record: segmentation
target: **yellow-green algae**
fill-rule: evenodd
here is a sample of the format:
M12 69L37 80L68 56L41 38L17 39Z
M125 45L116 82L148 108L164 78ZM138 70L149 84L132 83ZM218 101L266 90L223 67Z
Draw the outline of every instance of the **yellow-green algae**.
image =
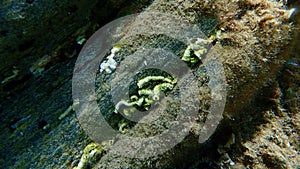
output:
M134 95L130 96L130 102L123 100L120 101L116 104L115 109L115 113L119 112L121 106L126 106L126 107L123 111L123 112L126 116L130 116L136 109L134 106L142 107L146 110L148 110L153 102L158 101L160 98L161 93L159 92L165 92L168 90L172 90L176 84L177 80L176 78L171 79L167 77L161 76L151 76L151 75L143 78L139 80L138 81L136 85L138 86L138 95ZM153 87L152 88L146 87L148 88L144 88L144 86L151 84L153 82L163 82L156 85L155 86L151 85L149 85Z

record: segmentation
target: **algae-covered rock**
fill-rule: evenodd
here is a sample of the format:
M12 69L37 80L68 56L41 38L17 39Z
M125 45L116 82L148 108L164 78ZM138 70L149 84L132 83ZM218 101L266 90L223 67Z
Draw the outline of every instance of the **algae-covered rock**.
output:
M290 20L294 5L290 5L290 10L284 5L285 1L266 0L262 1L249 0L225 1L176 0L170 1L156 0L144 11L163 13L175 17L174 21L184 21L198 25L206 36L213 39L213 52L222 62L227 78L227 102L222 121L215 133L203 144L198 143L201 123L205 120L210 99L207 75L197 57L189 55L197 50L192 43L184 44L171 37L150 35L134 36L120 41L121 49L115 54L116 62L123 64L118 59L133 53L140 47L153 48L163 46L188 62L188 66L193 68L202 92L199 96L201 109L190 133L180 144L162 154L145 158L130 158L114 154L108 150L119 140L109 141L105 145L93 143L83 130L72 110L71 82L75 58L86 39L105 22L111 20L119 13L124 14L141 11L142 4L148 4L153 1L143 0L134 1L127 7L125 1L44 1L30 0L20 1L4 0L0 7L0 41L1 103L0 107L1 119L0 168L74 168L78 167L95 168L261 168L299 168L299 101L299 79L300 75L299 46L299 35L291 33L300 21ZM138 86L131 85L131 92L139 99L146 97L137 91L162 98L160 94L164 93L175 98L162 103L170 106L162 118L158 120L152 125L137 124L121 117L122 108L118 114L114 112L116 107L110 102L100 102L108 100L104 92L109 86L106 81L111 74L105 71L98 73L96 80L98 103L105 114L107 120L119 133L120 138L124 135L147 137L162 133L166 128L177 124L174 116L178 110L178 96L175 90L164 89L154 92L155 87L164 84L153 80L163 74L164 83L175 79L165 73L155 74L157 70L150 70L134 76L133 83L154 77L138 90ZM144 20L140 19L134 23L139 26L129 30L129 36L142 30L149 21ZM134 98L129 103L135 103L129 108L144 109L150 107L143 103L141 108ZM286 60L289 53L289 47L293 47L290 60ZM284 69L275 80L278 71L284 64ZM145 145L144 151L151 154L152 150ZM108 68L113 71L121 68L117 66ZM132 111L128 108L129 116ZM179 133L170 133L175 136ZM147 85L152 80L153 84Z
M271 0L267 1L244 0L240 1L192 1L188 0L176 1L168 1L156 0L147 8L145 12L156 12L170 14L188 22L202 26L206 17L217 22L216 27L209 27L207 30L209 37L214 32L221 30L220 38L214 42L214 46L210 53L212 55L217 56L223 65L226 78L226 86L227 94L225 110L223 114L223 120L216 135L209 141L202 145L197 142L200 133L204 131L201 120L194 122L190 135L183 141L176 146L162 154L144 158L143 153L133 158L115 153L114 151L109 151L101 159L95 168L121 168L125 166L129 168L183 168L194 160L193 156L198 157L203 162L207 156L213 157L213 153L205 156L204 151L213 147L219 147L217 154L225 156L220 163L224 163L224 166L230 165L234 166L235 164L230 158L227 153L221 150L222 141L213 140L219 137L224 137L231 136L228 129L235 123L234 119L242 118L245 112L244 108L250 104L259 93L263 86L273 81L287 58L290 50L288 47L292 43L294 27L290 18L295 9L289 9L281 2ZM128 133L130 136L139 137L152 136L164 130L166 126L170 126L176 115L176 109L166 110L165 114L151 125L147 125L139 123L133 126ZM131 37L131 39L120 40L120 42L126 50L120 52L121 58L129 55L141 46L145 48L160 46L167 39L157 36L140 35ZM147 19L143 20L143 14L135 22L132 31L135 32L144 29L143 24L148 23ZM200 109L207 106L210 100L205 91L210 91L204 88L200 96ZM203 83L202 78L206 76L201 65L197 68L193 68L196 74L199 73L198 82ZM140 152L152 154L156 147L150 148L146 148ZM175 45L174 53L180 56L180 52L185 49ZM126 149L126 144L123 145L119 139L116 143L119 149ZM96 90L100 96L99 100L103 98L104 90ZM271 166L273 162L268 162L268 156L264 156L267 166ZM201 119L204 111L200 110L197 119ZM174 41L168 40L165 46L169 47ZM101 82L105 83L105 76L100 76ZM109 113L110 109L106 109L104 114ZM112 124L119 119L115 118ZM225 146L227 150L231 146ZM239 164L240 167L245 164ZM224 129L225 133L221 134Z
M0 168L60 168L75 167L80 159L80 152L90 141L80 128L72 107L71 82L74 63L84 40L105 23L118 16L134 12L146 5L149 1L135 1L127 2L123 0L102 1L80 0L71 1L67 0L58 1L54 0L2 0L0 4L0 111L1 118L0 131L0 162Z

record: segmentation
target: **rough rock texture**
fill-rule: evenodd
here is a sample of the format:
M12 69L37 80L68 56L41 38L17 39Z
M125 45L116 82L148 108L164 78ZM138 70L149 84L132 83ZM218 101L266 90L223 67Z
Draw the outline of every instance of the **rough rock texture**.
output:
M68 0L56 1L41 0L37 1L33 0L20 1L4 0L0 6L0 64L0 76L1 86L0 91L3 92L1 99L15 89L10 87L28 80L32 74L37 75L44 70L63 60L70 58L78 54L80 50L80 44L86 39L95 31L105 23L111 20L118 15L123 15L128 11L132 11L148 1L133 1L130 3L120 0L103 1L81 0L72 1Z
M273 84L276 76L288 57L290 49L288 47L289 44L293 44L293 27L290 20L289 21L292 10L287 10L283 2L271 1L255 1L251 0L235 1L166 1L158 0L148 7L146 11L167 13L187 20L192 23L196 23L207 16L216 18L218 25L216 29L222 30L222 38L217 42L213 51L219 58L223 64L225 70L227 83L227 103L225 109L223 122L214 136L204 145L199 145L196 140L198 132L202 129L196 123L191 135L177 146L162 155L159 155L145 159L134 159L121 156L109 152L103 156L98 164L95 168L121 168L124 166L131 168L183 168L189 165L194 160L191 156L197 157L199 161L204 161L208 158L214 158L219 154L219 167L260 167L293 168L298 167L297 160L298 149L297 144L285 143L289 145L287 149L288 153L278 153L280 148L272 145L277 143L270 143L267 139L269 134L284 133L286 130L280 128L277 120L279 119L278 114L289 119L288 121L294 121L280 108L280 103L277 102L279 96L270 96L269 100L275 100L275 110L272 110L269 105L267 99L262 101L266 105L260 105L254 100L261 91L263 86ZM142 136L140 133L154 133L163 129L172 118L164 117L169 120L157 122L155 130L142 124L138 124L130 130L129 135ZM249 161L237 161L237 154L228 154L227 151L231 151L230 144L239 144L236 150L250 158ZM250 144L256 141L247 135L253 127L258 129L254 136L262 142L258 144ZM129 42L129 48L144 44L135 39L133 43ZM276 116L271 124L266 124L270 119L269 113ZM270 131L264 130L262 133L259 129L262 126L267 125ZM293 123L287 130L294 128L298 128L297 123ZM281 134L283 138L277 142L286 142L284 138L289 136ZM275 87L274 91L270 90L270 92L280 93L280 89ZM291 139L298 134L289 133ZM240 124L239 122L247 124L237 127L236 123ZM249 153L253 148L256 155ZM214 162L212 160L208 160L207 165ZM250 110L244 110L250 104ZM260 146L269 146L260 150ZM241 126L246 128L237 131ZM234 160L230 159L230 155L234 156ZM204 155L206 151L213 152ZM271 128L275 126L279 127L277 129ZM147 21L139 21L144 24ZM258 104L258 108L252 107ZM257 111L254 117L252 113ZM149 39L145 38L143 40L147 41ZM205 164L198 163L200 166ZM268 111L262 108L270 109ZM252 114L252 118L248 117ZM255 164L258 160L259 164ZM121 41L121 44L126 43Z
M0 168L66 168L76 166L80 159L82 150L90 141L80 128L74 112L67 110L72 104L71 82L74 64L77 56L82 46L78 42L87 38L102 25L116 17L141 10L149 1L138 1L126 2L121 0L105 1L91 1L81 0L71 1L67 0L57 1L24 0L20 1L5 0L0 3L0 102L0 112L1 116L0 133Z
M87 37L102 25L101 14L102 10L95 10L103 7L101 2L89 1L71 1L71 8L66 1L16 1L4 0L0 8L1 19L0 23L1 89L0 104L1 121L0 168L73 168L78 165L85 148L91 141L80 127L73 111L64 118L58 119L72 104L71 91L71 81L74 63L80 47L76 42L78 36L83 34ZM176 154L166 153L165 157L160 157L138 161L105 155L98 164L98 168L107 162L107 166L113 166L117 168L243 168L299 168L299 123L300 96L299 85L300 81L299 34L294 34L290 46L294 46L289 59L274 65L264 64L275 69L270 73L262 69L262 74L253 67L237 63L231 68L232 62L228 62L228 73L235 69L230 84L241 86L249 84L248 87L235 89L248 92L246 96L242 94L232 95L237 104L228 103L227 111L233 109L240 110L236 112L226 112L231 116L226 116L220 128L210 140L205 144L195 148L197 137L190 136L172 151ZM248 58L256 64L263 58L278 60L278 53L282 53L284 38L291 39L283 33L282 39L277 37L285 31L277 31L277 27L283 30L290 27L289 22L279 9L284 9L278 1L252 1L248 0L234 1L197 1L179 0L177 1L155 1L158 5L153 4L148 10L166 10L176 15L183 16L193 23L198 21L201 17L210 16L218 19L218 28L223 31L222 45L227 47L224 53L228 58L240 60L242 56L242 64ZM42 58L42 67L44 71L33 76L29 68L39 62L38 58ZM257 72L262 79L255 81L256 77L247 82L238 80L250 72ZM263 16L271 20L263 20L250 36L244 37L245 33L252 30L252 23ZM270 43L273 58L266 52L268 39L273 39ZM101 20L99 25L85 18L94 18ZM80 12L75 8L82 5L89 8ZM232 54L243 53L237 58L230 58L231 52L237 52ZM24 21L27 19L37 21L35 26ZM300 23L300 17L296 14L295 26ZM277 69L283 65L283 69L276 78ZM282 25L272 26L273 22L282 21ZM290 8L295 7L296 1L290 1ZM119 13L126 13L127 9L136 9L129 6ZM269 82L265 88L258 90L265 82ZM4 21L11 23L10 27L5 27ZM251 54L236 49L245 48ZM51 22L62 26L51 27ZM94 166L90 163L84 167L91 168ZM233 161L235 165L231 166L229 161ZM245 97L249 98L244 101L240 99ZM53 6L44 5L51 2ZM93 10L100 15L94 15ZM279 14L274 19L273 14ZM252 89L253 83L257 88ZM109 17L106 22L114 17ZM270 78L275 80L265 80ZM248 56L257 56L253 58Z

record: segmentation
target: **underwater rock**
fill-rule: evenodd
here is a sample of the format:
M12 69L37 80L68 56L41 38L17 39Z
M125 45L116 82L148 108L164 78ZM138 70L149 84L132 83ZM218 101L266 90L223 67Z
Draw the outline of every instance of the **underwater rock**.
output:
M1 94L0 98L4 97L9 94L6 88L8 85L8 77L11 83L27 80L31 73L35 75L40 73L51 66L71 55L76 55L84 41L84 36L89 36L98 27L116 16L121 8L129 5L121 6L126 1L122 0L99 1L87 0L78 0L74 1L66 0L57 1L53 0L44 0L34 1L36 0L18 1L4 0L0 6L0 63L0 78L1 84L7 84L0 86ZM16 66L19 71L17 77L13 79L11 74L15 69Z
M221 34L211 53L215 54L223 64L226 77L227 102L223 116L225 123L217 130L221 130L236 122L229 120L243 116L244 110L255 98L262 87L271 82L275 79L276 75L282 67L289 54L289 46L292 42L294 28L290 18L295 9L287 9L283 2L279 2L274 0L258 1L254 0L232 1L198 1L188 0L170 1L156 0L144 11L167 13L195 24L208 18L214 18L217 22L217 26L210 29L208 35L221 29ZM200 146L196 139L201 131L201 124L195 123L189 136L177 146L162 154L146 158L132 158L126 157L109 152L101 158L99 162L94 168L121 168L125 166L129 168L182 168L191 162L186 156L192 157L193 153L204 154L196 151L203 151L204 145ZM168 124L168 119L172 120L171 116L161 122L154 122L156 127L149 126L138 123L130 129L129 134L135 136L153 135L164 129L164 124ZM147 41L158 41L163 40L156 37L144 37L140 39L137 37L119 42L129 51L135 51L135 48L145 45ZM207 94L200 96L202 106L207 106ZM141 25L146 21L141 20L137 20ZM151 149L146 149L145 151L151 154ZM231 160L227 153L225 153L226 157ZM236 165L232 160L229 164ZM210 141L205 146L210 147ZM101 90L96 91L101 94ZM121 144L119 148L123 149Z
M77 55L84 42L84 38L89 36L105 23L118 16L133 12L145 4L128 2L121 0L96 1L92 0L63 0L59 1L53 0L3 0L0 4L0 97L1 130L0 168L57 168L69 166L69 161L74 161L74 167L77 163L76 158L87 140L83 132L79 132L79 127L70 105L72 105L71 83L74 63ZM66 151L63 155L62 150Z
M293 52L293 59L280 76L280 86L274 89L268 86L260 90L261 85L273 78L285 60L285 55L281 57L278 53L287 54L288 50L283 46L290 41L299 44L299 35L293 37L290 33L294 25L286 18L292 13L278 1L252 1L248 0L234 1L222 1L176 0L172 1L156 0L151 7L145 10L170 13L184 18L191 22L201 26L202 31L207 35L214 34L213 29L221 30L221 36L217 46L224 58L229 78L229 101L223 121L216 133L206 144L199 145L196 127L192 132L183 142L164 154L146 159L134 159L101 153L98 165L93 166L99 156L86 161L87 168L160 168L187 168L191 169L206 168L265 168L270 167L299 168L299 120L300 101L299 80L300 74L299 47ZM101 25L92 25L99 20L111 20L115 15L101 18L103 10L97 10L104 8L113 13L122 5L103 5L94 1L82 1L81 12L76 12L76 7L64 8L64 6L78 2L31 0L20 1L4 0L0 7L0 41L4 46L0 45L1 67L1 83L7 87L1 91L1 125L0 168L75 168L81 160L85 148L91 141L81 128L73 112L69 109L72 104L71 93L71 83L74 61L80 43ZM127 121L118 121L114 119L118 130L122 133L135 132L139 129L147 135L159 133L162 128L144 128L137 126L133 129ZM32 78L30 67L35 65L44 56L52 54L57 51L59 58L71 60L53 59L42 64L43 71L41 76ZM146 41L158 41L154 38L135 38L136 46ZM274 96L261 100L260 96L273 92ZM32 15L24 15L27 7L39 9L30 11ZM29 33L35 37L36 41L25 35L32 29L37 30ZM33 19L38 25L26 23L28 17ZM54 6L45 11L46 4L54 2ZM58 28L48 29L52 22L57 23ZM41 16L49 10L51 15L48 19ZM10 23L17 23L11 24L12 32L3 29ZM127 14L129 9L125 6L119 13ZM13 35L22 35L20 28L27 30L22 37ZM261 19L265 15L265 19L256 25L257 19ZM149 0L139 0L134 3L149 2ZM5 17L9 17L13 21L5 22ZM283 23L279 25L271 26L278 21ZM39 25L45 25L40 29L34 29ZM9 15L5 16L6 11L10 9ZM276 16L273 20L269 12ZM91 16L85 21L85 15ZM248 108L244 109L253 98ZM24 10L19 9L23 4ZM291 42L289 46L296 46ZM34 49L30 48L33 42ZM127 41L124 46L131 43ZM48 37L45 32L50 32ZM267 62L261 65L261 61ZM6 47L3 52L2 47Z

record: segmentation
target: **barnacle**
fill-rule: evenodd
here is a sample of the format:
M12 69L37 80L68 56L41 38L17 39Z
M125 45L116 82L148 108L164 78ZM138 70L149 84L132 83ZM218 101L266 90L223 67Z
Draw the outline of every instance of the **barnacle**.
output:
M115 54L121 49L120 47L116 45L116 46L113 47L110 52L111 54L108 56L106 61L103 61L100 65L100 72L106 71L104 72L108 73L112 73L112 71L116 69L117 63L114 59Z

